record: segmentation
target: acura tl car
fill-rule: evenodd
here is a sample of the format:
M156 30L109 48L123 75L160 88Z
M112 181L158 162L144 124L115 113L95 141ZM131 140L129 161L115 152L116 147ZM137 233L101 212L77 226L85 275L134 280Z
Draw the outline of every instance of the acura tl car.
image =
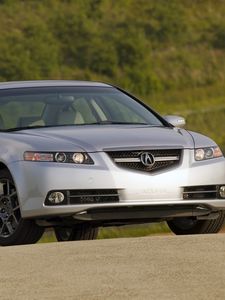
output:
M207 137L181 128L185 122L183 118L174 116L162 117L136 98L117 87L102 83L75 81L30 81L0 83L0 245L28 244L38 242L46 228L54 228L57 241L64 241L96 238L99 227L124 225L166 221L171 230L176 234L217 233L222 226L225 216L225 160L220 149L214 141Z

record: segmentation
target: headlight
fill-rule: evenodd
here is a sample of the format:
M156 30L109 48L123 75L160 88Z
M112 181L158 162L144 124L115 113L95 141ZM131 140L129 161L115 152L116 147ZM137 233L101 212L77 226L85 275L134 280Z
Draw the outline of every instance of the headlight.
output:
M196 161L200 161L215 158L221 157L224 155L218 146L213 146L215 147L211 147L201 148L195 149L195 159Z
M91 158L87 153L83 152L37 152L28 151L24 152L24 160L27 161L31 161L50 162L64 163L83 164L94 164L93 160Z

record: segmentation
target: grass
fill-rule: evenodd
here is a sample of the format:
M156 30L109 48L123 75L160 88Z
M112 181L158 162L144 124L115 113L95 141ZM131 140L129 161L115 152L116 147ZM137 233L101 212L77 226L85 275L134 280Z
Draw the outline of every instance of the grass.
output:
M117 238L147 236L157 234L168 234L170 231L166 224L167 223L152 223L154 224L134 225L119 227L101 228L98 237L98 239Z
M98 238L96 239L105 239L120 238L139 237L144 236L163 235L167 235L172 234L170 230L165 222L161 222L163 223L157 223L138 225L130 225L128 226L116 227L100 228L99 231ZM51 231L46 231L39 242L40 243L44 243L57 242L55 235L52 229ZM225 233L225 224L222 229L221 228L220 233Z
M171 113L181 113L186 116L196 112L216 111L222 109L220 108L225 108L225 89L223 84L216 84L205 87L201 87L191 88L179 90L173 90L165 92L160 93L156 93L144 99L146 103L150 105L162 114Z
M98 236L98 239L121 238L130 237L136 237L153 235L158 234L169 234L170 232L169 228L167 227L166 223L153 223L151 224L133 225L118 227L116 227L100 228ZM43 243L56 242L56 239L53 231L46 231L40 241L40 243Z
M143 100L157 111L163 115L170 114L177 114L185 117L187 122L186 128L190 130L196 131L206 135L213 139L222 149L225 154L225 132L224 128L225 114L225 90L224 86L220 84L217 84L206 87L202 87L183 90L171 91L167 93L158 93Z

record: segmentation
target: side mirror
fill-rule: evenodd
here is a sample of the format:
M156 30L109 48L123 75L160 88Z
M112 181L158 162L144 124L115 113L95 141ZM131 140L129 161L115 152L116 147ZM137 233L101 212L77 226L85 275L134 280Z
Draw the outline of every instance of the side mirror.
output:
M167 122L176 127L184 127L186 123L185 119L183 117L171 115L168 115L164 116L164 118Z

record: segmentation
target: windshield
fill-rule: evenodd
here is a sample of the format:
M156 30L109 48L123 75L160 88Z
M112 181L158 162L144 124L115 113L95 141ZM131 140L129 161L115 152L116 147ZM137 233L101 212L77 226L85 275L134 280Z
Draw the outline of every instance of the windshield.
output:
M26 128L53 126L78 125L83 125L98 124L102 125L117 124L138 124L156 126L163 126L162 122L148 109L137 101L125 94L115 88L105 87L44 87L40 88L24 88L4 90L0 91L0 131L15 130Z

